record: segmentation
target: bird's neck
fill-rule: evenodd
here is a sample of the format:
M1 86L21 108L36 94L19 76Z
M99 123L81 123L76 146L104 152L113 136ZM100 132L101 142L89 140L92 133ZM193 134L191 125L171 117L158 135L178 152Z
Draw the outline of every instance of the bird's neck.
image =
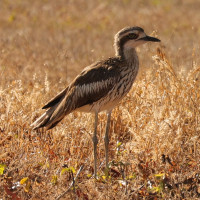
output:
M119 56L120 57L128 63L129 65L138 67L139 66L139 62L137 54L135 48L126 48L122 49L118 49L118 51L116 51L116 56Z

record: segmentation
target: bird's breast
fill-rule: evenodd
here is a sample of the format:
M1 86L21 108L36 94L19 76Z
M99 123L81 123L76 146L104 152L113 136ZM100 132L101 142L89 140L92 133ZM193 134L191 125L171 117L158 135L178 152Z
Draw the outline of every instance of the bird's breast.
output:
M120 73L120 77L119 78L116 82L115 87L103 98L99 100L98 104L98 108L100 111L105 110L110 110L114 108L123 98L130 90L133 84L138 72L138 67L133 69L133 68L128 67Z

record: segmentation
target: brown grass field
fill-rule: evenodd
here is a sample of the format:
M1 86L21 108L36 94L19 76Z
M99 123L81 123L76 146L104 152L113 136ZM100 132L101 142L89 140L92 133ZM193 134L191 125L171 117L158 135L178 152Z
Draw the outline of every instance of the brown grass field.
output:
M165 199L200 199L200 82L199 78L200 66L200 1L194 0L133 0L103 0L99 1L85 0L36 0L32 1L24 0L0 0L0 200L12 199L17 200L31 199L38 200L55 199L66 191L65 195L61 199L103 199L146 199L150 200ZM123 27L135 25L140 26L149 34L160 38L162 42L158 44L146 44L137 49L140 60L140 71L131 91L123 101L113 110L111 124L109 160L111 173L107 177L104 168L105 163L104 148L104 136L106 120L106 113L101 114L98 129L98 180L91 177L93 173L93 146L92 139L94 118L92 114L74 112L65 118L60 124L50 131L41 130L35 131L31 130L30 124L43 112L41 108L47 101L67 86L82 69L96 60L106 58L114 55L113 42L113 35ZM70 186L74 179L74 185Z

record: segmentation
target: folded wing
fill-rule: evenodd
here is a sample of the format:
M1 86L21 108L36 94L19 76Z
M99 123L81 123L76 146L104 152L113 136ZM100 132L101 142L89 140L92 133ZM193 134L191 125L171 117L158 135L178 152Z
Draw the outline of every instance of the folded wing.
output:
M36 129L43 127L50 129L54 127L59 122L68 114L80 107L90 104L92 104L96 102L108 94L110 90L114 87L120 76L120 73L117 67L119 63L117 65L118 59L114 62L112 58L112 63L109 62L109 60L103 62L99 62L95 64L84 69L81 74L77 76L73 82L64 90L61 92L54 98L47 103L42 109L49 109L31 125Z

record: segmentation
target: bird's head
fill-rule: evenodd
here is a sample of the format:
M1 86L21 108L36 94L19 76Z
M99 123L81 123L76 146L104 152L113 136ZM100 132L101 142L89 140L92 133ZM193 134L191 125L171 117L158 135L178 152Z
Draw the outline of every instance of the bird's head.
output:
M142 44L144 44L148 42L160 42L160 40L154 37L153 37L146 35L146 34L142 28L138 27L128 27L119 31L115 36L115 47L117 52L122 51L123 51L126 49L134 48Z

